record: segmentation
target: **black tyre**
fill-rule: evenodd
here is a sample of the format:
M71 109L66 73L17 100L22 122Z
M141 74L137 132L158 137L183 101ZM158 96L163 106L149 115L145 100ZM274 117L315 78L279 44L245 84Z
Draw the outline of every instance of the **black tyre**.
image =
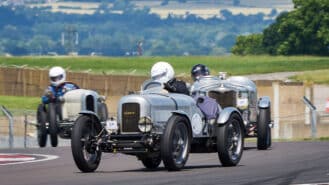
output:
M183 117L177 115L173 115L169 120L166 128L161 140L161 156L165 166L169 171L175 171L179 170L183 168L188 158L190 150L191 144L191 134L187 126L187 120Z
M48 106L48 111L49 127L49 131L51 143L52 148L53 147L57 147L58 143L58 130L57 117L56 108L56 104L52 103L51 102Z
M217 147L218 155L219 159L223 166L236 166L239 162L242 156L243 152L244 142L244 138L243 131L240 124L241 120L237 114L233 113L225 124L217 127Z
M144 158L144 155L141 159L142 162L145 167L149 169L155 169L159 166L161 162L161 158L160 155L158 156L145 156Z
M86 115L82 115L77 119L73 128L71 140L71 147L73 156L75 163L79 169L83 172L94 172L98 168L101 158L101 152L99 148L96 144L96 135L100 132L100 128L96 127L96 125L92 118Z
M47 130L46 126L47 118L47 113L43 104L41 104L38 106L37 113L37 137L38 143L40 147L45 147L47 143Z
M257 129L257 148L260 150L264 150L268 149L271 145L271 129L269 125L271 121L271 115L269 107L264 109L260 109L259 112L258 122Z
M107 105L104 103L100 103L102 104L99 104L98 108L98 112L100 120L101 121L106 121L108 118L108 112Z

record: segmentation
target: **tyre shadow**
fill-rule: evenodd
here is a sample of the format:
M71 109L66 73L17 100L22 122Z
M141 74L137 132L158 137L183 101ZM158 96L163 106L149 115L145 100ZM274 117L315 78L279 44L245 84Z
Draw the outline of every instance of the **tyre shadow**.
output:
M190 171L196 169L204 169L221 168L234 168L243 166L244 165L240 165L231 167L224 167L221 165L194 165L192 166L186 166L182 169L179 171L169 171L164 167L162 166L155 169L140 168L136 169L127 170L109 171L95 171L94 173L104 174L109 173L121 173L138 172L144 172L142 173L149 172L153 172L151 173L158 172L166 172L170 173L172 172L176 173Z
M248 147L244 147L244 150L257 150L257 147L249 146Z

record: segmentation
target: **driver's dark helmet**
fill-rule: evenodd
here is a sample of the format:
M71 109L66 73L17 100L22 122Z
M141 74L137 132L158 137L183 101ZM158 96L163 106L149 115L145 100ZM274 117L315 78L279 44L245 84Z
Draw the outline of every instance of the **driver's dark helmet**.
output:
M191 76L194 81L198 80L199 78L203 76L207 76L210 75L210 71L209 71L208 67L202 64L196 64L198 65L194 65L192 68L191 72Z

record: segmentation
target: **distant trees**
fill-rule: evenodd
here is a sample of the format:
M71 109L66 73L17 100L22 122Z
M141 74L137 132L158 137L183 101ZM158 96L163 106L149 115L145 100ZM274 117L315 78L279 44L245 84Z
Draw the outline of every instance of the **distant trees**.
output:
M127 0L102 0L99 7L94 14L90 15L76 14L54 13L50 12L48 8L4 7L0 7L0 53L9 53L15 55L46 54L49 52L55 52L59 54L65 54L70 51L62 42L62 36L68 26L74 27L77 32L77 44L72 48L82 55L88 55L93 52L102 53L103 55L120 56L127 54L136 53L139 48L143 50L143 55L219 55L228 53L235 42L236 36L243 33L250 33L259 32L273 21L264 19L265 14L247 15L234 15L229 11L223 10L224 19L215 17L204 19L188 12L183 16L171 15L164 19L160 18L158 14L152 14L149 7L137 8ZM142 48L136 46L139 41L143 41ZM107 6L109 2L114 6Z
M232 47L232 53L239 55L247 55L249 54L254 55L261 54L265 54L265 50L263 46L263 34L253 34L249 35L243 36L238 36L236 40L236 45Z
M235 6L239 6L240 4L240 0L233 0L233 5Z
M274 55L297 55L301 54L305 55L329 55L329 0L293 0L295 8L296 9L288 13L284 13L277 17L276 21L264 30L262 34L242 36L238 37L236 44L231 51L235 54L258 54L253 50L249 49L259 45L259 53L266 53Z

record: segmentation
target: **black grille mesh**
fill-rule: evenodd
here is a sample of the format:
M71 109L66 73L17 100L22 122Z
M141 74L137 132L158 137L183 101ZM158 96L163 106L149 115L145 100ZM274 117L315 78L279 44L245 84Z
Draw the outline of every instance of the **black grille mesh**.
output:
M208 96L214 99L216 99L217 103L221 105L222 108L229 107L236 107L236 92L234 91L220 92L214 91L210 91L209 93L208 91Z
M122 132L139 132L138 126L138 122L140 117L140 107L138 103L126 103L122 105Z

